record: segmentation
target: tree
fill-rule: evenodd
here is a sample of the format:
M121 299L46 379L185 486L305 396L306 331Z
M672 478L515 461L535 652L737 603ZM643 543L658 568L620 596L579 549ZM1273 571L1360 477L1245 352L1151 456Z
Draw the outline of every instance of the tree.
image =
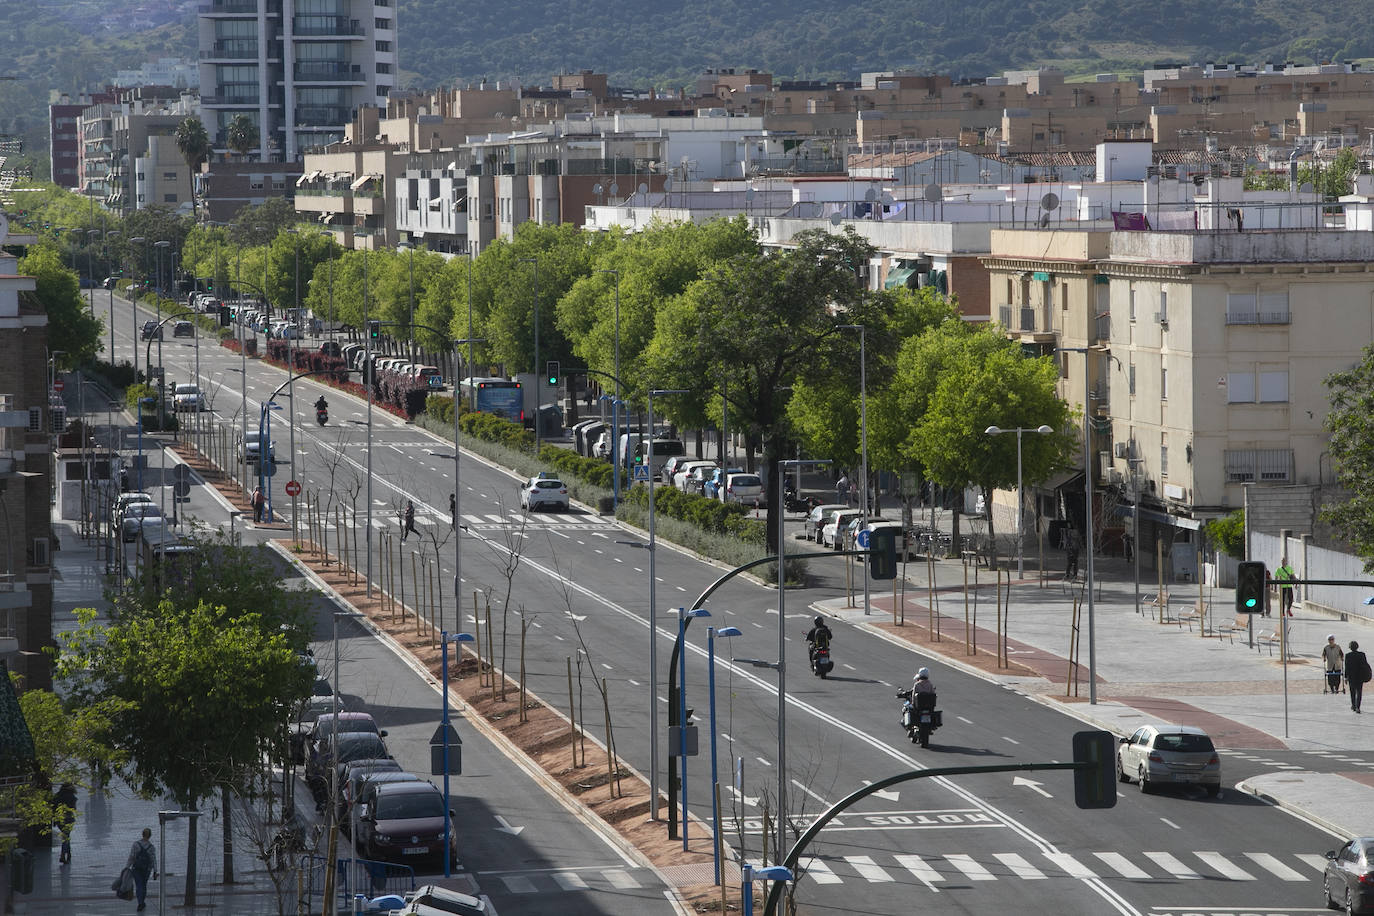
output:
M1236 559L1245 560L1245 517L1244 510L1240 509L1221 517L1208 520L1203 526L1203 531L1208 541L1219 551Z
M674 416L684 402L694 409L703 401L721 396L729 405L731 429L743 430L762 445L770 490L776 487L779 460L787 455L793 434L786 410L788 388L826 351L835 346L845 324L879 325L881 298L865 289L858 270L872 255L872 248L851 231L839 236L813 230L794 237L795 247L774 253L758 248L726 260L691 285L683 295L660 306L655 334L644 355L643 387L690 389L686 398L661 398L654 406L666 416ZM781 508L775 496L767 499L769 547L777 549L776 528Z
M192 209L193 217L196 213L197 201L195 190L196 178L202 164L207 160L211 150L211 143L203 123L199 117L192 116L184 119L178 124L174 134L174 140L188 166L190 172Z
M226 129L226 140L228 148L237 154L241 160L259 144L259 133L256 123L247 114L238 114L230 121Z
M63 265L55 249L43 244L31 249L18 263L19 274L35 277L35 290L20 292L21 303L47 314L47 335L49 351L61 350L57 365L64 367L80 365L92 359L101 348L101 333L103 322L91 316L80 293L77 277Z
M290 200L280 197L272 197L259 204L252 204L241 207L232 219L229 229L229 239L233 245L245 248L270 245L285 229L295 226L301 219Z
M1333 373L1325 382L1330 392L1331 409L1324 424L1331 435L1329 446L1338 483L1345 489L1342 500L1323 507L1323 515L1366 561L1365 571L1374 571L1374 409L1374 345L1365 348L1363 360L1352 369Z

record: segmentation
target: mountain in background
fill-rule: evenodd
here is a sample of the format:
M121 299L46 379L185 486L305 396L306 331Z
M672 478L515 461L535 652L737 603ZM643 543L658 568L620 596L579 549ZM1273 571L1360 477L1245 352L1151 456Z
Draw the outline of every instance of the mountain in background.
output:
M1367 0L1126 0L892 0L862 3L846 0L510 0L495 4L444 0L396 0L402 84L425 88L479 80L517 78L527 85L547 84L554 73L591 69L609 74L614 87L689 87L697 74L710 67L758 68L784 79L855 79L860 72L906 68L973 78L1005 71L1055 65L1071 73L1136 72L1154 62L1341 60L1374 56L1374 23ZM18 0L0 4L0 77L19 77L0 82L0 134L22 136L37 172L46 174L46 108L50 88L74 93L98 87L122 68L132 69L164 55L196 59L196 3L149 0L134 7L128 0Z

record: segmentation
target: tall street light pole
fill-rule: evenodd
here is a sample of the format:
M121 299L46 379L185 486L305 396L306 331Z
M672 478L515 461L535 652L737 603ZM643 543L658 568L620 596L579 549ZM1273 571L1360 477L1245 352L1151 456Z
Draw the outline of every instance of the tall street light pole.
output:
M658 821L659 739L657 692L658 688L656 578L656 538L654 492L654 475L652 471L652 436L650 436L645 465L650 471L648 479L649 529L649 560L648 565L649 597L650 663L651 672L648 699L650 707L651 756L651 820ZM648 411L649 429L653 430L653 403L656 396L687 393L686 389L650 389L648 393Z
M866 417L866 329L864 325L840 325L840 329L858 330L860 335L861 431L861 486L860 509L863 520L863 525L867 525L870 514L869 500L869 484ZM864 615L870 614L870 589L868 563L860 563L863 573ZM779 528L779 555L782 555L782 528L780 523ZM778 503L779 518L782 517L783 502Z
M520 258L521 263L533 263L533 339L535 394L534 428L535 434L535 454L538 455L540 449L541 431L542 381L539 362L540 354L540 318L538 289L538 257Z
M688 852L689 817L688 808L687 755L687 714L685 693L686 683L685 666L686 654L682 653L678 667L679 681L678 697L679 703L678 754L680 761L682 836L683 851ZM678 646L683 644L687 619L695 617L710 617L711 613L702 607L689 610L679 607L678 612Z
M596 272L615 274L614 301L614 363L615 385L615 401L619 402L621 398L620 365L620 304L619 299L620 271L616 269L603 269ZM616 417L613 405L612 440L611 452L616 465L613 481L613 506L618 506L620 494L620 458L616 454L618 447L618 432L615 421ZM652 440L652 428L649 436Z
M715 679L715 641L717 637L728 638L742 635L742 631L733 625L720 628L708 627L708 684L711 751L711 771L713 819L713 851L714 881L717 886L722 884L720 816L717 739L718 729L717 725Z
M1094 554L1093 515L1093 500L1094 492L1091 459L1092 441L1091 380L1090 365L1092 348L1058 347L1060 352L1084 354L1083 376L1084 380L1083 414L1084 418L1083 445L1085 503L1085 534L1087 611L1089 654L1089 703L1094 706L1097 702L1095 652Z
M113 304L115 283L111 282L108 292L109 326L110 336L110 363L112 367L116 364L114 332L114 313ZM103 250L107 268L109 267L109 242L111 237L120 234L118 230L107 230L103 237ZM121 274L122 271L115 271Z
M1134 575L1134 598L1135 610L1138 616L1141 612L1140 583L1139 518L1141 509L1138 476L1140 465L1144 462L1144 458L1127 458L1131 473L1133 503L1131 544L1133 557Z
M462 632L451 634L445 630L441 632L442 660L441 664L442 684L442 717L441 721L442 741L442 758L444 805L444 842L443 847L444 875L447 880L451 875L451 860L452 830L450 810L450 765L449 761L450 741L448 658L448 643L452 641L460 644L457 653L456 661L461 664L462 658L461 643L475 641L473 634Z
M93 318L95 309L94 300L94 293L95 289L93 264L92 241L93 238L102 234L101 230L97 229L90 229L86 231L86 243L88 259L88 273L89 305Z
M1047 425L1042 425L1036 428L1023 428L1005 429L995 426L986 427L985 434L995 436L1005 433L1016 433L1017 459L1017 502L1016 517L1017 567L1018 579L1024 579L1023 544L1023 510L1022 455L1022 433L1032 432L1042 435L1052 434L1053 429Z
M131 317L134 344L133 349L134 357L133 364L135 381L138 375L138 358L137 353L138 329L137 300L139 287L138 278L140 271L142 257L146 255L146 237L130 237L129 243L138 243L141 249L139 258L135 261L132 272L133 286Z
M367 503L365 540L366 556L365 576L367 584L367 596L371 599L373 590L372 577L372 526L373 504L372 488L373 476L373 428L372 419L374 371L371 340L369 281L367 248L363 248L363 297L364 327L367 331L363 383L367 392L367 409L366 414L367 436L366 465L366 499Z
M455 385L454 396L454 425L453 436L454 452L453 515L451 523L454 535L455 566L454 579L455 609L455 626L461 626L461 533L456 523L460 513L461 499L460 464L460 408L461 394ZM472 338L455 340L453 345L455 361L458 359L459 349L464 342L471 347L474 342Z
M295 228L285 230L295 236L293 310L287 314L291 322L286 326L294 329L293 337L287 337L288 390L289 445L290 455L289 459L290 479L296 481L294 436L296 414L294 404L294 391L295 363L292 350L299 350L299 339L296 335L301 334L300 283L299 261L300 247L300 230ZM291 345L294 338L297 346ZM293 496L293 518L295 513Z

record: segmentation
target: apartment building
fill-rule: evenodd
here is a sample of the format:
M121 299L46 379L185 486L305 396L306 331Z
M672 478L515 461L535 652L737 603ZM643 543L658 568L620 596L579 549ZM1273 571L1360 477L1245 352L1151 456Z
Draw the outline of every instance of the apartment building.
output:
M49 106L49 146L52 180L57 186L70 190L77 189L86 194L81 167L83 146L82 113L91 106L114 101L114 95L109 91L75 96L54 93Z
M397 43L396 8L392 0L213 0L202 5L199 20L200 78L207 130L217 153L227 152L226 126L238 115L246 115L258 127L260 143L254 155L260 161L296 161L303 152L343 140L344 130L359 105L382 106L396 81Z

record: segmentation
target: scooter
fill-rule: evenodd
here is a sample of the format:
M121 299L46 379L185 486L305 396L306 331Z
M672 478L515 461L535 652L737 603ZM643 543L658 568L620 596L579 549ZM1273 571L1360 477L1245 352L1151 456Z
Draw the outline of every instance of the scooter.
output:
M326 408L317 408L316 415L317 423L321 426L327 425L328 417L328 412Z
M828 647L818 647L812 646L810 653L810 663L813 674L824 680L833 668L833 662L830 656L830 651Z
M935 708L936 704L936 695L932 693L915 694L914 701L912 690L899 690L896 696L904 700L901 723L906 730L911 741L924 748L928 747L930 734L942 725L942 711Z

